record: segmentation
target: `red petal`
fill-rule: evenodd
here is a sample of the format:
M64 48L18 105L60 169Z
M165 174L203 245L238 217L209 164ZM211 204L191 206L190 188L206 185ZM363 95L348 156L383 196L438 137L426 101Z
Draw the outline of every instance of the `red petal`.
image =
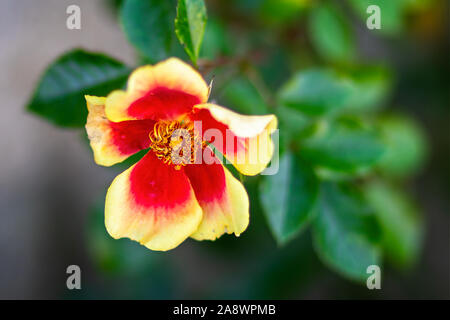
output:
M112 143L117 146L118 150L125 155L130 155L149 147L149 134L153 129L155 121L151 120L137 120L135 121L126 121L117 123L109 122L111 130Z
M176 119L181 115L190 112L193 106L201 102L199 98L181 91L169 89L162 87L158 87L150 91L143 97L137 100L130 105L128 111L128 115L137 119L151 119L160 120L158 119L171 120Z
M209 164L204 163L200 164L191 164L186 166L185 171L190 181L195 193L198 202L203 210L203 219L198 229L191 237L198 240L213 240L219 237L224 233L234 233L238 236L247 228L249 221L249 202L247 194L243 186L220 162L213 154L210 148L204 150L209 153L208 157L213 157L216 159L215 163Z
M197 229L202 217L202 211L196 199L188 179L183 170L175 170L173 166L164 164L150 150L138 163L118 176L113 182L107 193L105 208L105 221L107 229L111 236L115 238L127 237L137 241L151 249L165 251L177 246L193 233Z
M176 58L171 58L152 66L143 66L138 68L130 75L126 91L118 90L111 92L108 96L106 102L106 114L109 120L117 122L128 120L147 119L158 119L174 120L191 111L195 104L206 102L209 90L207 85L200 74L187 64Z
M194 107L193 113L191 117L193 121L200 121L201 125L203 138L214 144L215 147L242 173L248 175L255 175L261 172L267 166L271 159L274 147L271 138L271 133L277 128L277 120L274 115L254 116L249 116L241 115L232 111L217 105L211 104L199 104ZM207 130L213 129L211 134L214 135L214 131L218 130L221 141L215 141L216 137L209 139Z
M151 151L146 155L133 168L130 173L130 190L136 204L148 207L161 207L168 208L177 206L184 203L189 199L191 192L191 186L183 170L176 170L174 166L165 164L160 160L156 158L155 154Z

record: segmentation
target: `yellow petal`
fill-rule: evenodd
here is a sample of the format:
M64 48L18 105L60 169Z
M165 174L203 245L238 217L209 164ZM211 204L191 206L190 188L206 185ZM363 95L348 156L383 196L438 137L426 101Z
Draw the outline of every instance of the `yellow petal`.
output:
M252 176L261 172L268 166L273 154L274 146L270 135L277 129L277 119L275 115L252 116L242 115L220 106L212 104L195 105L194 112L196 112L193 119L202 122L202 130L213 129L217 129L222 133L223 139L221 143L213 142L216 148L243 174Z
M86 129L94 155L94 159L97 164L105 166L110 166L121 162L133 154L143 149L148 148L149 144L149 140L148 136L154 125L154 120L125 121L118 123L113 123L106 118L105 111L105 102L106 98L86 95L85 98L87 102L88 113Z

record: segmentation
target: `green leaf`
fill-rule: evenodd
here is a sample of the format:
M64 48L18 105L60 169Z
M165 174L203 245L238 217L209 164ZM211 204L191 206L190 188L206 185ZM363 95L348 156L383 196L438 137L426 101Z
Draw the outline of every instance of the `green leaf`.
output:
M373 182L365 187L365 193L368 200L374 209L382 230L382 238L383 246L388 257L393 262L399 267L407 267L412 265L417 259L420 252L423 236L423 224L413 203L409 197L398 189L381 182Z
M321 187L321 193L318 213L316 217L313 221L313 240L316 251L323 261L334 270L351 279L362 281L366 280L368 276L366 272L368 266L373 265L380 265L380 251L376 243L379 237L379 227L370 208L364 201L364 199L358 191L342 185L338 185L330 183L324 183Z
M223 91L221 92L225 101L224 105L231 108L240 113L247 114L263 115L268 113L268 108L264 100L259 92L246 76L242 75L234 78L222 89Z
M280 104L297 109L307 115L314 116L323 115L338 110L346 105L351 97L353 90L352 83L347 79L340 77L334 72L330 70L318 69L310 69L296 73L281 89L279 95Z
M390 73L386 69L379 67L374 67L371 66L367 67L359 67L354 70L349 71L348 76L351 80L353 84L353 92L345 107L345 111L356 112L365 112L377 110L384 106L390 92L392 82Z
M128 67L121 63L113 59L102 54L88 52L78 49L69 52L60 57L49 66L41 79L32 99L27 108L31 111L60 126L77 127L85 126L87 115L87 109L84 94L102 96L106 95L113 90L123 87L130 71Z
M366 21L370 15L366 12L369 5L375 5L379 6L381 14L381 29L369 30L372 32L377 32L388 35L397 35L401 33L404 27L403 16L403 12L405 7L406 1L404 0L379 0L375 1L371 0L350 0L349 3L354 9L364 22L364 27L366 27Z
M344 73L338 73L334 71L326 69L310 69L299 72L288 82L281 89L279 95L280 103L284 105L295 109L302 112L307 115L312 116L341 113L367 112L377 110L383 106L389 95L392 81L390 73L385 68L370 66L354 67Z
M139 51L143 55L152 63L165 59L170 55L174 31L173 24L174 10L171 10L171 1L151 0L125 0L120 11L120 20L124 31L128 39Z
M385 148L377 134L371 129L357 123L343 120L329 123L320 133L302 142L300 151L301 155L316 165L322 167L338 171L351 172L372 167L381 157Z
M317 51L325 59L340 62L349 62L353 60L356 54L355 45L352 32L350 25L340 11L334 6L328 3L318 6L312 10L309 19L309 31L311 39Z
M268 224L275 238L279 244L283 244L290 240L302 230L310 220L314 212L318 191L318 181L310 167L296 159L293 154L286 152L280 159L278 174L266 176L263 182L260 186L260 198Z
M292 108L287 107L280 105L274 110L277 116L281 127L286 130L292 139L297 139L306 135L307 136L314 134L318 130L320 126L320 122L314 122L303 114Z
M382 171L391 176L400 177L404 177L417 171L423 164L427 153L426 140L423 132L419 126L413 121L407 118L399 116L391 116L380 119L378 125L387 147L387 149L378 166Z
M207 18L206 9L204 0L178 0L177 13L175 21L175 31L180 43L184 45L186 51L194 65L196 64L204 34Z

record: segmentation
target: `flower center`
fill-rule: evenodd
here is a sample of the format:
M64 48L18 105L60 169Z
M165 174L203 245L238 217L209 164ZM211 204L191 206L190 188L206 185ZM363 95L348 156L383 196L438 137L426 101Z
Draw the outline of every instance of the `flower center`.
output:
M202 141L200 134L194 131L194 127L192 122L178 121L170 121L162 120L155 123L153 131L149 135L151 150L156 154L157 158L168 164L175 165L175 169L179 170L181 167L190 163L194 163L197 156L204 148L206 146L206 142Z

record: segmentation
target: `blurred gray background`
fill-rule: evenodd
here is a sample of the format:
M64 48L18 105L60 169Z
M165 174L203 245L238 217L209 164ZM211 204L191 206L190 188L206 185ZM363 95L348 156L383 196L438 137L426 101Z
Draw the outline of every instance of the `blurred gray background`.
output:
M83 264L86 254L79 251L86 246L80 244L84 239L82 233L85 216L93 201L100 196L98 192L106 187L113 177L110 172L95 165L91 153L83 143L79 132L55 127L39 117L26 112L24 108L47 65L63 52L74 47L81 47L93 51L103 51L118 59L132 64L134 55L111 11L105 10L105 1L93 0L47 0L43 1L29 0L1 0L0 5L0 93L3 115L0 119L0 148L1 152L0 173L0 298L52 298L55 291L65 284L65 268L70 264ZM66 25L66 7L74 3L81 7L82 30L67 30Z

